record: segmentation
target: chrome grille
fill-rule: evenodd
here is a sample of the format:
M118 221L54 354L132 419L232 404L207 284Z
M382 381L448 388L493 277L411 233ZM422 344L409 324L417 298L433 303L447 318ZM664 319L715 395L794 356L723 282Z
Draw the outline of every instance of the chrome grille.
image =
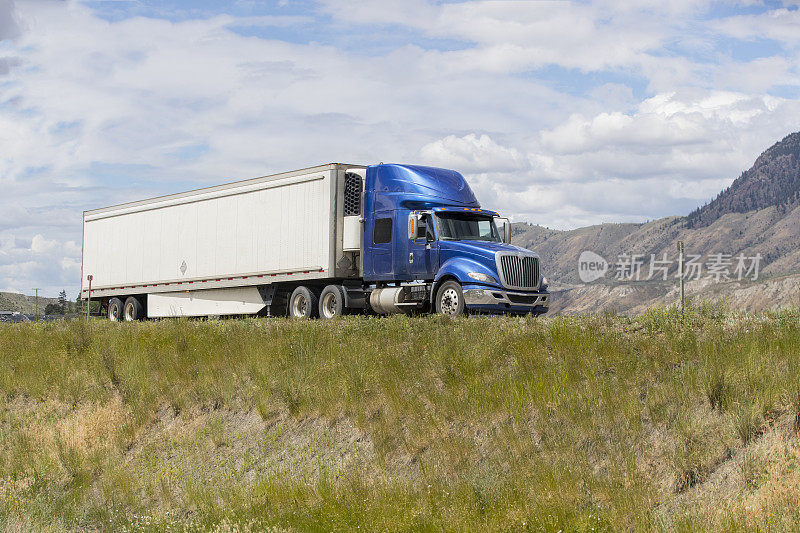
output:
M520 289L537 289L539 286L539 261L538 257L530 255L500 254L497 259L502 284L507 288Z

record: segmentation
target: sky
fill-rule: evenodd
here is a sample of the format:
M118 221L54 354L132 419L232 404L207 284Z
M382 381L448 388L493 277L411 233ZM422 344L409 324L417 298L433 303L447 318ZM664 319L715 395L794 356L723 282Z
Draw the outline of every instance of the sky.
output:
M796 2L620 1L575 2L387 0L157 1L0 0L0 290L55 296L62 288L75 297L80 279L82 210L331 162L424 164L461 170L483 206L519 220L564 230L606 222L640 222L670 215L684 215L710 199L748 168L763 150L800 127L800 11Z

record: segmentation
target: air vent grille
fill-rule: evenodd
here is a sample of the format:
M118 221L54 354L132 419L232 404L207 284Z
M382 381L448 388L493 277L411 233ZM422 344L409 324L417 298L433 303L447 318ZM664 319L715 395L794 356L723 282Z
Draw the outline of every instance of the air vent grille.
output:
M361 193L363 188L362 183L362 177L354 173L346 173L345 177L344 200L344 216L361 215Z

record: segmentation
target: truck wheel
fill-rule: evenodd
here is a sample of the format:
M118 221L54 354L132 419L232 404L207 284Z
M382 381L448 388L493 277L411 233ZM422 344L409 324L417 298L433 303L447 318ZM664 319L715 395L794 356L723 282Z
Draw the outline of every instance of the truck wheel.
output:
M337 316L343 315L345 310L344 303L344 295L341 288L335 285L329 285L322 291L319 302L319 316L324 319L331 319Z
M293 318L311 318L317 316L318 310L318 297L312 290L304 286L299 286L293 291L289 301L289 316Z
M127 322L142 320L144 317L144 310L140 301L136 298L131 296L126 299L123 310L123 319Z
M122 301L118 298L111 298L108 303L107 314L109 320L115 322L121 321L123 316L123 305Z
M435 304L435 309L437 313L453 316L459 316L465 313L465 303L462 289L459 283L453 280L449 280L442 284L438 289Z

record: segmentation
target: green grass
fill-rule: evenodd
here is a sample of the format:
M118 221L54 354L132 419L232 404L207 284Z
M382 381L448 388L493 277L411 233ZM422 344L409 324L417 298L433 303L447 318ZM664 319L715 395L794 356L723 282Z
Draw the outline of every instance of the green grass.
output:
M800 528L800 316L796 311L743 316L705 305L682 314L672 309L659 309L635 318L608 315L551 318L473 317L453 320L442 317L349 317L331 322L260 319L217 321L171 320L132 324L89 322L5 325L0 330L0 524L9 530L250 531L262 530L513 531L724 530L780 530Z

